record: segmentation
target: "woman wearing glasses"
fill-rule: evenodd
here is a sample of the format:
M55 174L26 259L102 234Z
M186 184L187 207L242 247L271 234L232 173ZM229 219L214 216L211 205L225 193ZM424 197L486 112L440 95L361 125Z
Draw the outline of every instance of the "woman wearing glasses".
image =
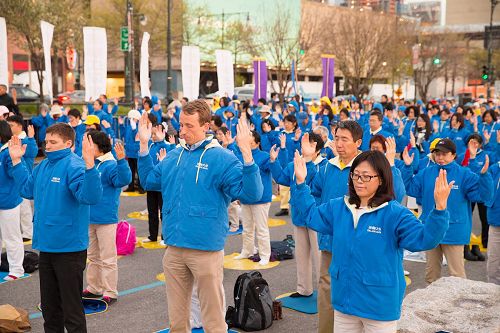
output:
M442 170L435 181L435 208L423 224L407 209L394 200L393 181L390 165L383 153L376 151L366 151L357 156L351 166L348 184L349 192L345 198L338 198L317 206L308 186L304 182L307 172L304 159L296 152L294 164L297 187L292 204L299 213L297 217L298 222L321 233L332 235L332 262L329 270L331 277L331 297L334 310L334 329L335 333L350 332L396 332L406 285L402 266L403 248L414 252L432 249L442 240L448 227L449 215L446 209L447 201L453 182L449 184L446 179L446 171Z

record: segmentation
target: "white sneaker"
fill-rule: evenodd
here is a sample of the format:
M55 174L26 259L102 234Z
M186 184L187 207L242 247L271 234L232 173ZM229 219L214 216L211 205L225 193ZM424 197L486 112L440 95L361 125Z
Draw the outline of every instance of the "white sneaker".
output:
M248 259L249 257L250 256L243 253L241 253L233 258L236 260Z
M404 274L405 276L409 276L410 274L410 272L406 270L404 270Z
M140 215L145 216L149 215L148 214L148 210L146 209L142 211L140 211Z
M143 243L149 243L154 241L151 240L147 237L142 240L140 241Z
M158 243L162 246L166 246L165 242L163 241L165 240L162 240Z
M3 280L8 281L13 281L18 279L19 277L12 275L8 274L10 275L5 276L3 279Z
M262 259L259 261L259 265L264 266L268 265L270 261L268 260L270 259L265 260L267 259Z
M229 230L229 232L235 232L239 230L239 226L231 226Z

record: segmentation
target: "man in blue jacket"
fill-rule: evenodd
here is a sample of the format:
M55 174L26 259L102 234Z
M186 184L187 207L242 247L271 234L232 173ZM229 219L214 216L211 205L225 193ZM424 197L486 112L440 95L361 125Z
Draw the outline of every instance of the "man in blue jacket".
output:
M152 126L146 115L142 115L139 126L140 148L138 166L141 184L147 190L161 191L163 199L163 233L167 247L163 261L165 277L169 282L166 286L171 333L186 332L190 331L189 306L194 280L197 281L204 328L207 332L222 333L228 331L225 321L224 294L222 285L223 273L223 251L228 229L227 209L230 202L237 199L250 203L262 199L263 187L258 166L253 161L251 145L253 138L245 121L238 125L238 134L236 139L244 161L243 165L231 151L222 148L212 135L206 136L210 126L211 111L205 100L195 100L186 104L180 115L180 145L169 153L163 161L154 167L148 148Z
M71 125L64 123L58 123L46 128L46 158L30 174L22 160L25 151L18 137L12 137L8 150L12 160L12 173L23 197L34 200L34 223L33 248L40 251L39 267L41 306L44 321L44 331L49 332L63 332L65 327L68 332L86 332L86 321L81 299L83 287L83 272L85 268L88 244L89 206L98 203L102 196L102 187L99 173L95 167L94 154L94 146L91 139L84 137L82 145L82 159L70 151L76 137Z
M370 112L369 121L369 127L365 128L362 139L361 150L364 151L369 150L369 143L372 136L376 134L382 135L384 138L395 137L392 133L387 132L382 129L383 119L383 115L379 110L374 110Z

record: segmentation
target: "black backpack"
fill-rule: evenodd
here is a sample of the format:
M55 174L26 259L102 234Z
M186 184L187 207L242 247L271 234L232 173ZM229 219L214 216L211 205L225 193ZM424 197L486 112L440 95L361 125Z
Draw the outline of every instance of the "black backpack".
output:
M283 241L271 241L271 254L273 258L279 261L290 259L294 259L294 252L293 248L289 242L285 240Z
M237 278L234 289L234 301L235 307L228 307L226 315L226 321L229 327L235 327L240 328L246 331L257 331L266 329L272 325L273 315L273 299L267 281L263 279L260 272L256 271L242 274Z
M26 250L24 254L23 268L24 268L25 273L33 273L34 271L38 270L39 266L39 255L35 252ZM5 252L1 254L1 260L0 271L9 272L9 265L6 252Z

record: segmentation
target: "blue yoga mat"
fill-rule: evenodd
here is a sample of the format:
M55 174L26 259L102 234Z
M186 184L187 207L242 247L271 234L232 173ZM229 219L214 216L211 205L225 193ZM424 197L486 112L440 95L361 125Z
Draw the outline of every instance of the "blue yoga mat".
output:
M317 304L317 291L314 291L312 296L308 297L301 297L293 298L289 296L277 299L282 302L282 306L291 309L304 313L309 314L314 314L318 313Z
M238 230L237 230L234 232L232 232L228 231L228 235L237 235L242 233L243 229L242 225L240 225Z
M10 273L6 272L0 271L0 284L7 283L5 282L10 282L12 281L8 281L4 280L4 276L5 277ZM26 274L26 273L21 277L17 279L21 279L31 276L30 274Z
M91 315L101 313L107 311L108 307L107 303L103 300L102 299L98 299L82 298L82 301L84 308L85 315ZM40 312L41 310L41 306L40 303L37 307Z
M192 328L192 333L204 333L204 332L203 328L194 328L193 330ZM166 329L155 332L156 333L168 333L170 331L169 328L166 328ZM237 333L239 332L230 329L229 328L228 333Z

